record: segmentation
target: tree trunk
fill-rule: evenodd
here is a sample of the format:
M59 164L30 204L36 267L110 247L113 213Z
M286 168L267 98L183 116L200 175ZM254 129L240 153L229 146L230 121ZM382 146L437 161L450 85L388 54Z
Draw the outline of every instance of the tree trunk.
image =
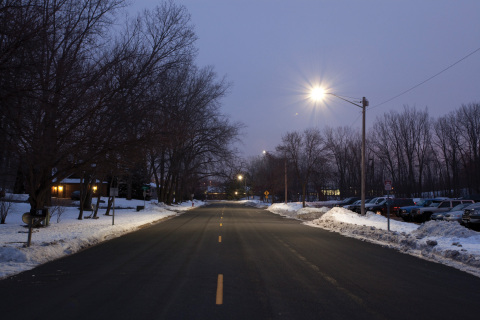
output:
M306 199L305 201L306 195L306 184L305 181L302 185L302 204L304 209L306 206Z
M109 216L109 213L112 207L113 199L113 197L109 197L108 200L107 208L106 211L105 215L108 216Z

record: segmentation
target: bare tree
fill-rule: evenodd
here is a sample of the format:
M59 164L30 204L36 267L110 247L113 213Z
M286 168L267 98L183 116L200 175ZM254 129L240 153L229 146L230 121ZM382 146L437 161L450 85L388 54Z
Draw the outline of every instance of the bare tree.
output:
M459 127L458 133L460 137L459 145L458 145L461 156L461 161L463 169L467 179L467 186L471 193L480 193L480 111L480 103L471 103L466 105L464 104L456 111L456 120L455 124Z
M336 170L334 176L342 197L355 195L360 193L359 188L351 189L352 186L359 186L360 176L359 174L360 170L360 160L361 135L350 127L339 127L335 129L326 128L325 132L326 140L326 147L333 156L335 160Z
M394 110L384 114L383 118L377 118L370 135L369 139L372 151L378 157L386 171L386 178L391 178L395 186L396 194L407 195L419 194L422 183L423 172L431 154L431 142L430 121L427 110L421 111L405 106L403 112L399 113Z
M8 197L0 197L0 224L5 224L6 219L11 208L13 204L13 200L11 196L6 196Z
M448 191L452 189L453 193L452 195L449 191L447 194L451 196L460 194L460 149L460 144L459 140L461 136L459 132L460 128L456 123L455 113L454 112L439 118L438 118L433 125L434 135L433 144L436 156L435 158L439 160L438 167L440 168L438 176L441 183L441 188Z
M2 82L2 88L8 88L9 83L24 83L23 94L7 94L15 91L10 89L6 94L2 94L2 117L9 125L2 128L22 162L27 181L32 208L42 208L48 200L51 183L75 172L88 171L92 164L100 163L117 148L120 153L134 154L148 138L144 124L149 114L150 101L143 98L150 85L158 80L162 73L192 58L195 36L189 22L189 16L185 8L166 1L152 11L145 11L141 18L128 23L126 30L113 46L108 42L109 28L115 13L124 3L120 0L44 1L29 2L12 13L21 18L26 12L33 12L36 33L24 40L24 36L14 43L20 43L15 55L9 53L7 47L0 55L9 62L18 57L29 62L21 73L10 68L13 80Z
M216 75L210 67L199 69L192 65L186 65L181 69L169 73L171 81L163 81L163 91L157 91L159 95L157 101L161 102L154 111L151 124L153 134L156 138L149 148L149 164L157 185L159 201L170 203L173 199L173 194L178 195L177 199L183 196L187 198L195 191L195 186L203 179L210 176L220 174L219 170L224 163L235 156L234 150L230 148L232 142L236 140L242 125L238 123L231 123L219 110L219 101L225 95L229 85L224 79L217 80ZM164 125L158 126L159 121Z
M305 207L305 203L307 188L311 177L315 172L319 172L321 167L324 163L324 156L323 151L325 148L325 142L323 137L318 129L306 129L303 133L295 132L288 133L282 137L282 144L277 147L277 152L285 153L294 169L295 174L301 182L302 190L302 199L303 207Z

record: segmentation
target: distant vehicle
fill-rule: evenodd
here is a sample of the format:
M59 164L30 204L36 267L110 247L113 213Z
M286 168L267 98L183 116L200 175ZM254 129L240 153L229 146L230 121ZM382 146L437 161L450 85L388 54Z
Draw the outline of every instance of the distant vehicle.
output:
M358 200L354 202L351 204L349 204L342 207L346 209L348 210L352 210L355 206L359 205L360 207L361 203L361 199L359 200Z
M351 209L350 210L352 211L360 214L361 212L361 199L360 202L358 204L352 205ZM365 205L366 205L371 202L375 200L377 198L366 198L365 201Z
M390 207L390 214L393 214L398 215L398 211L400 207L408 206L414 204L413 200L410 198L387 198L386 200L378 204L371 206L370 205L368 210L376 213L377 214L386 215L388 211L388 207Z
M80 191L73 191L71 195L71 199L74 200L80 200Z
M402 218L405 221L411 221L411 215L410 217L411 211L412 209L416 209L429 206L433 202L439 203L443 200L440 199L428 198L426 199L422 199L412 206L409 206L401 207L398 212L398 216Z
M444 215L443 220L448 221L455 221L461 223L459 224L463 224L462 221L462 217L465 211L465 210L470 209L477 208L475 207L480 207L480 203L476 203L472 204L469 204L462 208L457 210L457 206L453 208Z
M446 212L455 206L462 203L468 203L472 204L475 202L472 200L445 200L437 204L433 202L430 206L416 209L412 209L411 212L412 221L416 221L421 222L428 221L433 214L439 212Z
M455 216L455 213L459 213L460 221L462 215L464 211L463 209L472 205L472 203L462 203L457 205L448 211L437 212L432 214L430 219L433 220L447 220L445 215L449 215L449 217L451 217Z
M430 217L430 220L435 220L435 221L439 220L437 221L443 220L445 214L447 214L447 212L435 212L437 213L433 213Z
M469 207L467 209L466 207L462 216L462 224L463 224L468 227L476 227L480 226L480 204L476 204Z
M338 207L343 207L347 205L349 205L360 199L359 197L348 197L338 203L337 203L333 206Z
M372 211L372 208L383 205L384 201L385 203L387 199L386 197L378 197L373 199L367 204L366 202L365 207L365 212L370 211Z

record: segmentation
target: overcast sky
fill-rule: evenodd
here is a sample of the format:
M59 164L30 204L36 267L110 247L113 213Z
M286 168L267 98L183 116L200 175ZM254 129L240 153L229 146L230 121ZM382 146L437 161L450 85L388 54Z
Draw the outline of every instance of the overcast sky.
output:
M371 127L376 118L393 109L402 110L404 105L421 109L427 107L432 118L446 114L464 104L480 101L480 49L480 22L480 0L363 0L175 0L179 4L184 5L189 12L198 37L197 46L199 52L197 66L213 65L220 78L224 76L233 84L230 94L223 101L223 112L231 117L232 121L240 121L246 124L244 144L239 147L246 157L260 155L263 150L274 150L285 133L313 127L319 128L345 126L361 129L361 109L331 96L325 103L314 103L307 98L311 87L321 82L330 92L356 100L366 97L370 103L367 113L367 130ZM133 12L145 8L153 8L160 0L131 0ZM470 54L470 56L439 75L405 94L384 104L384 102L419 84Z

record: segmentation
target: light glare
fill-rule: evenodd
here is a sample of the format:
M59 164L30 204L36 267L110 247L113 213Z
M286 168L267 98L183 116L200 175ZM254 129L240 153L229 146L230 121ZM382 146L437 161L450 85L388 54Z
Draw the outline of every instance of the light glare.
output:
M320 87L314 87L311 91L310 95L311 99L316 101L323 100L325 93L324 89Z

